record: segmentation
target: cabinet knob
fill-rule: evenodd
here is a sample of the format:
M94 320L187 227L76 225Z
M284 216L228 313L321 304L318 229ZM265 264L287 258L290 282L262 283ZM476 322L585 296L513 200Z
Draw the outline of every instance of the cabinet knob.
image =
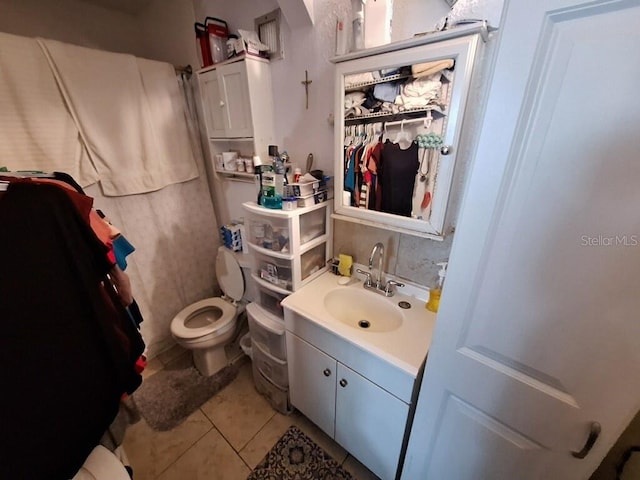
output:
M340 386L345 387L346 387L348 383L344 378L339 381Z
M323 371L324 376L329 377L331 374L331 370L327 368Z
M440 149L440 153L445 156L451 154L453 150L453 147L449 145L443 145Z
M219 105L221 108L225 106L225 103L222 101L221 100Z

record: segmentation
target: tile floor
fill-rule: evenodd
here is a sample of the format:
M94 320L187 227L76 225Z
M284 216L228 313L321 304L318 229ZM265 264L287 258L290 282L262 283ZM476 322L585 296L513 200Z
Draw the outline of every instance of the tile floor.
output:
M150 428L143 419L128 428L124 441L124 448L134 472L134 480L245 480L251 471L291 425L296 425L326 451L358 480L374 480L378 478L301 414L296 411L290 415L283 415L274 410L267 401L255 390L250 362L244 360L237 378L228 386L205 403L181 424L169 432L158 432ZM189 353L177 347L151 360L145 372L145 377L151 375L173 361L189 361Z

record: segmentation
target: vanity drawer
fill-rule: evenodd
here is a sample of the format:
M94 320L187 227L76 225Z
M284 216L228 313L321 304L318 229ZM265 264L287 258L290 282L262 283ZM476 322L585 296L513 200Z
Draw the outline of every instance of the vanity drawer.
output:
M286 360L286 349L284 319L276 317L255 303L247 305L248 322L253 343L259 343L261 348L267 353L278 359Z
M257 391L268 399L273 408L283 414L290 414L293 410L289 401L289 392L287 388L282 388L269 381L256 367L254 362L253 367L253 373L255 386Z
M286 360L282 360L275 357L264 351L264 348L258 343L252 343L252 356L253 366L268 379L277 386L283 388L287 388L289 384L288 373L288 369Z

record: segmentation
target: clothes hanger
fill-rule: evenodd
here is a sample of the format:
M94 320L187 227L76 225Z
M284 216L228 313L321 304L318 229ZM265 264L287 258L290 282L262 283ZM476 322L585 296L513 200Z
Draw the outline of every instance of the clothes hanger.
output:
M403 149L407 149L411 144L413 140L410 137L408 132L404 130L404 118L401 122L401 128L393 143L397 144Z

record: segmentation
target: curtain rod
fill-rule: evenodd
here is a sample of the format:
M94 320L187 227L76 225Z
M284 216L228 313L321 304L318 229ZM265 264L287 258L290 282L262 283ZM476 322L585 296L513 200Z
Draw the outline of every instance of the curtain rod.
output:
M176 74L180 74L184 73L188 76L190 77L192 75L193 71L191 65L181 66L175 66L174 64L174 69L176 73Z

